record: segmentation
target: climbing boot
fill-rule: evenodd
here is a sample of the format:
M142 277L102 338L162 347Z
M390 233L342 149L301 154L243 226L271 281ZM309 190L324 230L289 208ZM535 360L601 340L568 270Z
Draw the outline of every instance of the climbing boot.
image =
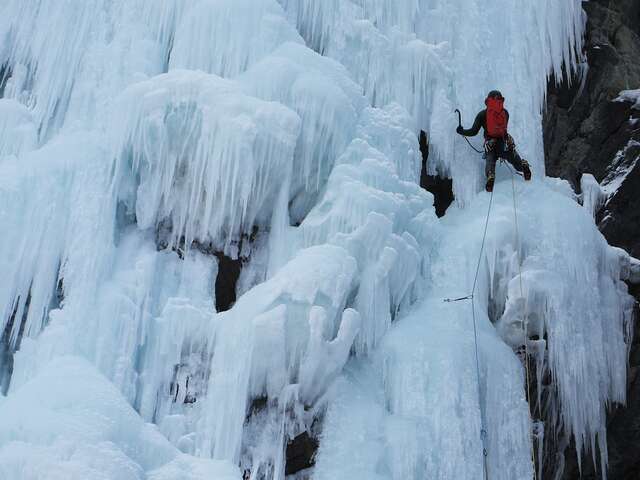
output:
M493 190L495 179L495 175L491 174L489 176L488 174L486 185L485 187L487 192L492 192Z
M532 175L529 164L528 163L526 160L523 160L523 174L525 181L530 181L532 176Z

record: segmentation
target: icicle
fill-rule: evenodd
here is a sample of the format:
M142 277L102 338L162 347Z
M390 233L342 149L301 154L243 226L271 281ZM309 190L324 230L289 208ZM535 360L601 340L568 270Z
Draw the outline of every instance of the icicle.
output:
M334 376L346 360L357 325L355 313L343 314L343 325L339 324L347 299L351 295L356 268L355 260L342 248L325 245L303 250L270 279L246 293L231 311L219 315L212 352L210 379L202 417L198 426L196 451L199 455L238 462L241 452L245 417L250 398L259 398L267 394L271 400L286 401L285 395L290 384L300 376L301 368L318 382L305 387L306 399L311 400L326 390ZM337 338L325 347L318 343L318 328L331 338L338 331ZM323 374L326 364L317 362L326 357L326 351L332 352L331 361L337 363ZM326 322L318 322L318 311L317 307L322 307ZM311 330L315 333L310 347Z
M288 171L284 181L281 186L275 205L271 223L269 243L269 263L266 274L266 279L270 278L289 260L292 253L291 250L292 236L290 232L289 197L291 178L294 172Z
M583 174L581 178L580 183L582 194L582 204L591 214L595 218L596 215L605 202L608 196L591 174Z
M37 130L29 110L19 103L13 100L0 99L0 163L2 156L11 155L19 156L23 152L34 149L37 144Z
M171 69L183 69L200 70L226 77L234 77L245 70L285 42L303 42L296 30L286 22L283 11L275 0L203 0L195 3L186 13L176 31L170 62Z
M175 71L131 87L124 95L121 101L123 116L115 133L118 179L125 185L139 178L136 186L121 189L127 196L123 198L136 213L139 228L157 227L162 222L169 221L171 226L170 244L177 247L183 242L188 249L195 239L203 244L210 243L218 250L229 252L232 244L238 242L243 234L251 234L254 225L268 223L277 196L280 178L290 170L299 127L298 116L278 104L262 102L240 93L235 85L216 76L184 71Z
M301 130L296 147L290 196L294 201L292 207L295 222L301 220L308 212L316 199L317 194L326 181L335 160L345 148L352 136L364 103L360 87L353 82L344 68L336 62L316 54L296 43L287 43L238 78L246 92L266 100L281 102L297 112L301 119Z

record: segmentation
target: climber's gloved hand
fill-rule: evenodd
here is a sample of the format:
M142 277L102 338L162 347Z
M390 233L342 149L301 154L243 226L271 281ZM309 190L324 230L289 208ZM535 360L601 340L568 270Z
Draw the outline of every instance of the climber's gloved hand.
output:
M456 130L457 133L461 135L463 135L464 130L462 126L460 125L459 125Z

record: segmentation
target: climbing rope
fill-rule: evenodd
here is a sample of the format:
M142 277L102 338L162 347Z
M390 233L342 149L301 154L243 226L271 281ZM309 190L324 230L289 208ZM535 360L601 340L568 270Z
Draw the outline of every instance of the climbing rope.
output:
M478 398L480 404L481 390L480 378L479 359L478 343L477 324L475 312L475 293L485 245L493 199L493 190L490 197L484 228L481 246L475 272L471 294L463 297L452 299L450 298L444 299L444 302L449 303L467 300L471 300L474 338L475 361ZM484 426L484 417L482 413L482 406L480 406L481 412L481 432L480 430L482 445L484 480L488 480L487 457L488 456L486 442L487 432Z
M520 239L517 212L515 180L515 175L523 176L523 174L513 169L503 158L499 161L506 164L511 174L515 237L515 246L518 258L520 297L524 299L523 312L523 325L525 357L526 392L527 402L531 402L530 372L529 365L528 336L528 326L525 318L526 310L526 299L522 282L522 264L520 252ZM447 298L443 300L447 304L467 300L471 300L474 337L474 343L476 370L476 375L479 403L481 398L478 344L477 325L475 313L475 294L480 267L484 250L493 199L493 189L490 198L484 228L481 246L475 273L471 294L457 298ZM483 463L484 479L488 480L486 437L487 433L484 427L484 418L481 405L481 437L483 448ZM534 480L537 480L534 446L532 440L531 445L531 457ZM467 143L476 153L483 154L486 153L478 149L464 136ZM461 126L461 111L457 108L454 112L458 114L459 126Z
M466 141L471 148L476 152L480 154L485 154L484 150L480 150L475 147L469 140L466 136L463 136ZM461 113L459 109L457 109L453 112L458 114L459 124L459 126L462 126L461 119Z
M475 147L466 136L462 136L473 150L480 154L484 154L485 153L484 150L480 150Z
M526 307L526 299L522 282L522 265L520 247L520 238L517 211L515 180L516 174L522 175L516 171L502 159L499 160L508 167L511 174L513 209L514 216L515 246L518 257L519 281L520 297L524 299L523 312L523 325L525 356L526 394L528 402L531 403L530 369L529 364L528 337L528 325L525 319ZM478 343L477 324L475 312L475 295L479 273L485 246L488 227L493 200L493 190L490 197L484 228L480 251L476 268L471 294L457 298L447 298L442 301L448 303L452 303L467 300L471 300L474 337L474 342L476 374L478 393L478 398L481 399ZM488 480L486 435L487 437L487 432L484 427L484 419L481 411L481 436L483 447L483 459L484 479ZM531 457L534 480L537 480L537 470L536 468L534 446L532 441L531 446Z
M474 279L471 296L472 316L473 320L476 374L478 393L478 399L480 404L481 397L478 345L477 326L475 312L475 294L477 283L482 257L484 250L490 215L493 199L493 191L492 189L490 196L489 204L485 221L483 236ZM483 449L483 459L484 479L488 480L487 461L487 450L486 441L487 433L484 427L484 419L482 413L482 406L480 405L481 412L481 437Z

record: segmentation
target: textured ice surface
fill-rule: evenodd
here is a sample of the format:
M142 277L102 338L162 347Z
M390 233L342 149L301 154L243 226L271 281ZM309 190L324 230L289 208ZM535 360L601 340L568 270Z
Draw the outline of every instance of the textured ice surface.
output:
M266 56L282 44L289 41L303 43L302 39L295 28L285 20L281 6L274 0L206 0L192 2L176 28L170 60L170 68L200 70L226 77L232 77L244 71L257 61Z
M566 182L544 178L540 113L548 76L578 62L584 18L579 1L522 1L348 0L114 0L8 0L0 20L0 237L0 424L0 476L18 480L38 478L157 479L284 479L286 443L304 432L321 433L316 466L307 473L316 479L481 479L483 430L490 478L531 478L532 427L522 364L514 352L526 344L538 367L538 392L544 374L553 379L544 395L552 419L544 434L575 438L578 450L599 450L606 464L605 408L624 399L630 299L621 280L638 278L638 261L607 245L592 220L600 189L586 177L582 207ZM463 107L465 125L470 123L490 88L504 91L518 148L534 167L533 183L516 182L519 235L516 239L510 173L500 166L476 297L479 365L476 371L470 303L444 303L442 299L470 294L489 197L481 190L482 162L454 132L456 107ZM421 128L429 134L429 172L452 176L457 202L442 220L435 217L432 195L419 188L420 158L417 135ZM237 302L228 312L215 312L215 283L224 253L243 262Z
M423 299L392 328L368 366L355 359L337 386L336 400L329 406L317 467L318 478L460 478L482 478L481 436L468 433L479 431L481 417L487 428L488 465L490 478L531 478L529 423L525 396L523 367L504 343L516 347L524 344L523 321L531 335L546 339L548 351L537 359L541 373L548 370L556 378L554 396L562 424L575 434L579 449L596 438L604 439L606 399L623 395L627 355L624 340L629 331L632 304L621 281L621 268L632 268L628 257L619 259L594 228L590 213L562 194L551 192L543 183L516 184L520 232L519 243L515 238L510 174L503 167L495 190L486 250L482 258L476 305L479 331L481 395L478 403L470 303L443 303L443 298L463 296L470 292L479 246L476 235L482 231L489 197L483 194L464 210L451 209L438 230L438 251L430 263L430 284ZM522 254L523 297L520 293L517 248ZM594 289L575 288L591 277L599 286ZM528 339L530 352L536 352L538 342ZM352 463L345 460L355 451L360 452ZM335 469L335 465L349 463L347 469ZM612 342L622 346L619 350L610 347ZM456 381L448 375L455 370ZM581 241L573 242L574 232Z
M238 242L242 234L250 234L255 223L268 221L278 193L283 172L291 172L300 120L296 114L280 104L263 102L242 94L234 83L212 75L186 71L173 71L130 87L122 96L120 105L127 116L115 115L115 151L118 156L116 181L120 183L121 198L135 215L140 228L159 227L163 221L171 228L170 245L177 246L182 242L188 246L195 240L204 243L211 243L219 250L229 251L232 242Z
M578 61L574 53L581 51L581 37L585 16L578 1L562 1L521 2L517 0L505 0L491 3L463 0L444 2L429 0L388 1L384 0L280 0L285 9L311 48L340 61L363 87L366 97L377 107L396 100L411 113L417 126L428 132L430 140L430 170L453 176L453 187L459 202L465 202L475 194L480 164L462 139L449 133L456 127L455 107L462 107L465 124L471 124L489 89L499 88L507 98L507 108L518 114L512 116L510 128L524 157L528 159L536 172L544 169L541 127L541 108L546 90L547 75L560 75L563 62L573 65ZM500 28L491 28L500 17Z
M80 277L82 282L89 282L86 270L94 270L97 262L86 257L87 247L101 245L99 209L110 205L107 198L108 174L107 155L92 135L58 138L39 150L23 153L19 158L14 156L5 157L0 164L0 178L2 182L0 220L7 230L0 238L0 247L3 253L2 267L7 279L0 286L0 310L6 341L11 349L15 347L20 336L35 337L40 333L46 321L49 310L59 303L57 288L61 286L60 279L65 276L68 281ZM83 257L77 264L71 260ZM85 244L81 249L75 249L79 244Z
M326 181L335 160L353 137L359 114L365 103L360 87L350 78L348 73L342 65L318 54L299 44L287 43L243 74L239 80L248 92L266 100L280 102L297 112L301 120L301 130L296 147L293 172L290 180L290 196L293 200L292 215L298 221L306 215L316 199L317 193Z
M179 479L200 480L211 478L230 480L241 478L236 467L224 462L206 461L183 455L162 436L154 425L144 423L122 396L118 389L85 360L69 356L56 358L42 372L14 391L8 398L1 400L0 422L3 426L0 436L0 473L3 478L47 479L78 478L137 480L147 478L159 480Z
M0 158L9 155L18 155L35 147L37 139L37 134L36 127L33 121L31 113L25 106L14 100L0 99Z
M583 174L580 180L580 185L582 193L582 205L589 210L595 218L596 215L607 199L608 195L605 191L591 174Z

